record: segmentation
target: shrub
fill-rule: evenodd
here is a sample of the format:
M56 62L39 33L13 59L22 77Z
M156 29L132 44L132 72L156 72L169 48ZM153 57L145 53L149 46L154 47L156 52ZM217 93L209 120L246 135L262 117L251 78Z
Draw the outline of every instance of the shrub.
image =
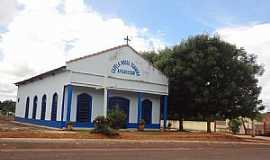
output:
M109 136L117 136L119 135L118 132L117 132L109 126L109 122L110 123L108 119L103 116L98 116L98 118L97 116L93 122L94 124L94 131L93 129L92 133L99 133Z
M141 119L139 122L138 131L144 131L144 127L145 123L144 119Z
M104 130L104 129L109 127L109 123L108 119L103 116L99 116L95 118L93 122L95 130L97 131L101 131Z
M116 129L125 128L126 126L126 116L125 112L124 112L119 109L115 108L111 110L108 114L109 124L111 128Z
M73 130L74 122L69 121L69 122L66 123L66 130L72 131Z
M142 119L139 121L139 125L145 125L145 123L144 119Z
M229 127L230 129L233 133L234 134L238 133L240 130L241 121L238 119L231 119L229 122Z

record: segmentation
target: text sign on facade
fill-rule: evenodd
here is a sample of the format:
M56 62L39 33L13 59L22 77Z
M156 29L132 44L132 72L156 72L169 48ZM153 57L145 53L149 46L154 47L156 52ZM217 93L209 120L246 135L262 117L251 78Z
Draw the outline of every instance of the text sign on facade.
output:
M134 63L129 60L121 60L119 61L112 66L111 72L115 74L124 74L129 75L140 76L140 72L138 68L135 64L136 63Z

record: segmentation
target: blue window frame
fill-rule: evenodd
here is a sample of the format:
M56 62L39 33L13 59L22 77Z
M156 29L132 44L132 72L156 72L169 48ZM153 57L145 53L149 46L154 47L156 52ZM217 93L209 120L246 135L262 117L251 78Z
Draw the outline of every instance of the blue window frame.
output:
M52 121L56 121L57 117L57 108L58 98L58 94L56 93L54 93L52 101L51 115L51 119Z
M39 97L35 96L33 102L33 108L32 115L32 119L36 119L36 114L37 108L38 98Z
M90 122L91 120L92 101L92 97L89 95L85 93L83 93L77 96L77 114L76 121L79 122Z
M46 99L47 101L46 95L43 95L41 105L41 118L39 119L44 120L45 120L46 112Z
M112 109L119 109L125 113L126 115L126 120L125 118L126 123L123 127L122 125L121 128L127 128L127 126L129 122L129 100L125 98L121 97L110 97L109 100L109 104L108 109L109 113Z
M146 99L147 100L143 100L142 105L142 117L144 120L146 125L147 124L151 124L152 122L152 102L150 100Z
M27 97L25 111L25 118L28 119L29 111L29 107L30 99L31 98Z

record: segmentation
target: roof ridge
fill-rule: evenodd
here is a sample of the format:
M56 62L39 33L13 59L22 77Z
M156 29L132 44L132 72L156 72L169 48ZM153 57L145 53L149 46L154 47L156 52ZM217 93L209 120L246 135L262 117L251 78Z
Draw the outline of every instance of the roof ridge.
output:
M110 51L124 47L131 47L129 45L125 44L123 45L121 45L107 49L100 51L90 54L76 58L65 62L68 63L80 60L86 58L101 54L106 52Z

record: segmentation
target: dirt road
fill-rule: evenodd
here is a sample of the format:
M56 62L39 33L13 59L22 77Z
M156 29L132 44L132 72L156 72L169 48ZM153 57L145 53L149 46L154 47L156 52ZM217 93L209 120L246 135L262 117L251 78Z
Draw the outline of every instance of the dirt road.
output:
M264 160L268 160L270 156L270 144L262 143L236 142L216 142L182 141L144 141L122 140L70 140L22 139L0 139L0 157L4 160L46 160L50 159L71 160L87 160L91 159L98 160L145 160L143 159L152 160L170 160L179 159L190 160L188 159L197 160L212 160L216 159L223 160L252 160L257 159Z

